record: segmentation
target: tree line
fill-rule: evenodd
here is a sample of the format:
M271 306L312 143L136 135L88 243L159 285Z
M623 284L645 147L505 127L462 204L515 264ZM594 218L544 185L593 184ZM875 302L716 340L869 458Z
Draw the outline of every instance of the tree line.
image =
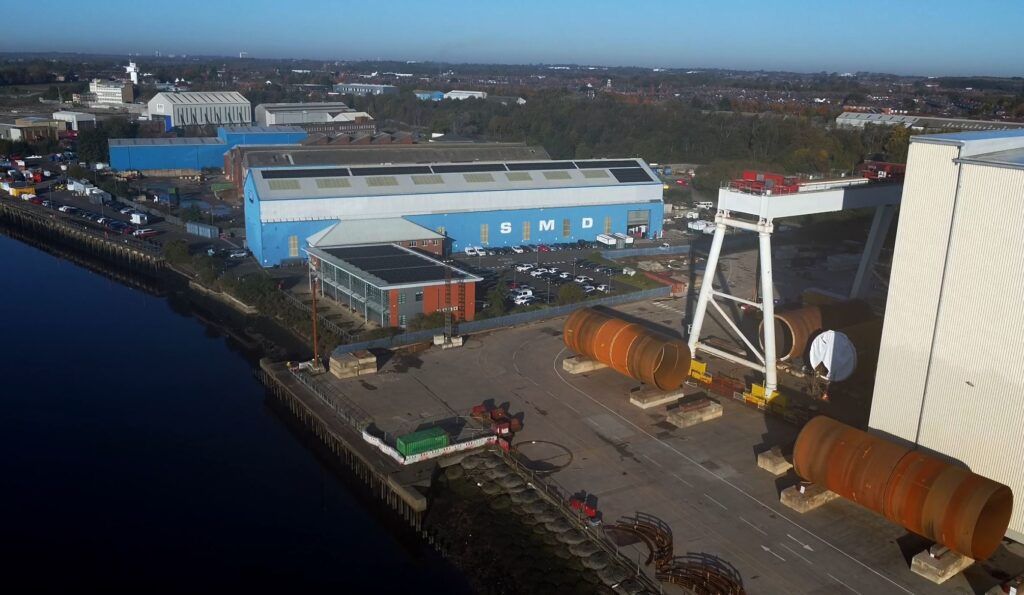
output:
M650 162L708 164L710 177L727 176L737 168L756 167L793 173L833 175L851 171L866 158L905 161L909 135L905 129L878 127L855 130L837 129L830 118L773 114L749 115L701 111L682 101L635 105L602 95L593 100L558 91L546 91L530 96L525 106L503 104L486 100L423 102L411 94L350 98L355 107L371 112L385 127L406 125L426 131L440 132L495 141L522 142L543 146L554 159L618 157L640 157ZM706 181L717 186L720 178Z

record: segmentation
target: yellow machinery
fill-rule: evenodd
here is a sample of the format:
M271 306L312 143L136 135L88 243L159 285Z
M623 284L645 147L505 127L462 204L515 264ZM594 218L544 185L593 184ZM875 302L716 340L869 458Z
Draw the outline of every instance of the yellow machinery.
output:
M698 361L694 359L695 360L691 360L689 372L689 377L698 382L705 384L710 384L712 380L712 376L707 373L707 363Z

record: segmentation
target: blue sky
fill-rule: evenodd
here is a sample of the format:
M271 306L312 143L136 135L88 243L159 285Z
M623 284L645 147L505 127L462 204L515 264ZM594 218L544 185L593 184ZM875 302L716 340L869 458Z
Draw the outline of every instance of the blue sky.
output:
M616 1L604 0L332 0L176 0L154 3L125 0L76 1L60 0L48 3L50 33L38 27L10 27L0 45L6 51L72 51L114 53L236 54L244 50L254 57L429 60L456 62L555 63L842 72L864 70L926 75L963 74L1024 75L1024 0L893 0L821 1L789 0Z

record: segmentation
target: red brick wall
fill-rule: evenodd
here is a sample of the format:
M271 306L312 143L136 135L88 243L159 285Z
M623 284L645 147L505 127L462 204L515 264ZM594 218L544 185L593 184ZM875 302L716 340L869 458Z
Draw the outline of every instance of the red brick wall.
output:
M445 306L445 287L443 284L434 286L424 287L423 313L426 315L437 311ZM457 313L459 320L472 321L475 317L475 297L476 283L465 283L465 304L458 304L460 307ZM457 303L459 296L459 291L458 284L452 283L452 301Z
M409 248L429 253L438 256L443 256L443 241L438 238L436 246L430 243L434 240L416 240L416 245L411 245L411 241L396 242L396 244Z
M390 326L395 327L399 325L398 290L388 290L389 296L390 322Z

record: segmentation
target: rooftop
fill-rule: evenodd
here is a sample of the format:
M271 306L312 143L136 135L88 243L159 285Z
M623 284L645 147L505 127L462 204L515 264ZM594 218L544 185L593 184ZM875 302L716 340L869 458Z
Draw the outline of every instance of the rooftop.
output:
M249 102L244 96L237 92L162 92L157 94L150 102L159 99L171 104L189 104L193 105L208 104L249 104Z
M467 145L462 143L430 143L418 144L378 146L356 145L314 145L297 147L293 145L242 147L235 149L241 152L243 166L250 167L336 165L376 165L388 163L439 163L452 162L550 159L544 148L517 143L494 143Z
M109 139L108 144L110 147L123 146L147 146L188 145L224 145L223 141L215 137L185 137L175 138L137 138Z
M947 134L925 135L912 136L909 142L931 144L950 145L959 147L959 158L980 157L984 155L1009 151L1024 148L1024 130L1010 130L960 132Z
M379 243L383 237L392 242L427 239L443 239L445 236L402 218L389 218L387 219L372 219L356 221L342 221L329 228L315 234L307 239L308 244L313 247L324 248Z
M958 159L957 162L1017 169L1024 169L1024 147L1019 148L989 153Z
M451 270L451 278L455 280L480 281L481 279L415 251L390 244L378 244L352 247L320 248L310 248L311 252L327 261L349 270L380 288L412 284L428 284L446 281L446 270Z
M398 165L359 167L281 168L252 168L250 172L261 200L279 200L301 198L337 198L351 196L434 194L456 192L528 190L555 188L606 187L643 184L662 184L639 159L620 160L534 161L453 163L426 165Z
M257 110L262 109L269 112L282 111L290 112L291 111L356 111L343 102L299 102L295 103L267 103L261 104L256 107Z
M230 134L274 134L297 133L305 133L306 131L300 127L290 126L272 126L244 125L242 126L224 126L219 128L218 132L222 132Z

